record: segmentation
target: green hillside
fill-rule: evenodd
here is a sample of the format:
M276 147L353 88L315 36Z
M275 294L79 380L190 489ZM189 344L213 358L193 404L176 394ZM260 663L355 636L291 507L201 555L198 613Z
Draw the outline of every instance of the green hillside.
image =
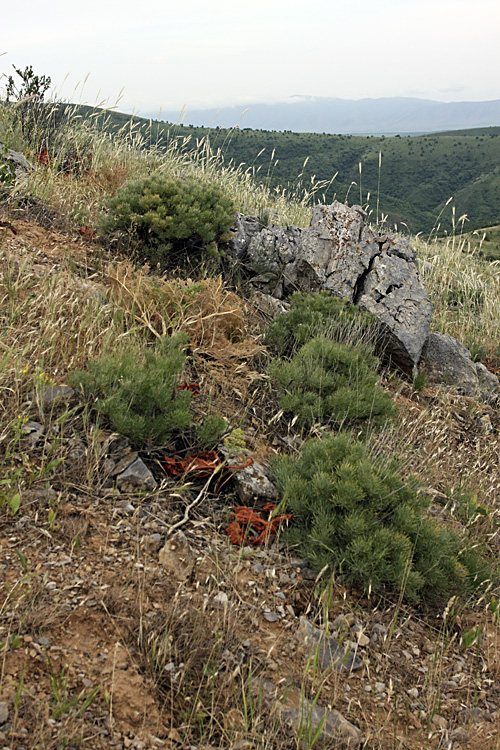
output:
M379 208L378 218L384 215L391 224L405 224L412 233L428 233L439 225L441 231L452 229L452 207L455 206L455 217L467 215L469 231L500 222L500 128L486 128L411 137L384 137L316 134L194 127L145 120L110 111L106 115L106 128L113 130L131 126L142 129L148 143L167 146L177 139L185 150L192 148L199 139L209 137L212 148L223 152L226 161L252 169L260 179L274 188L293 186L301 174L301 184L307 186L311 181L331 183L327 190L320 190L318 197L326 202L336 199L367 205L377 219L377 197Z

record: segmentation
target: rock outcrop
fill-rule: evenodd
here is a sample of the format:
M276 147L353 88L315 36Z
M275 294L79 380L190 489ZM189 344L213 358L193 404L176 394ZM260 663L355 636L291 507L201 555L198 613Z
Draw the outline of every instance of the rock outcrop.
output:
M404 372L413 373L418 363L429 329L432 307L417 270L415 252L410 247L407 239L389 235L379 235L366 224L366 215L360 207L350 207L335 201L331 206L316 206L309 228L270 226L261 228L256 217L237 217L235 234L231 243L233 257L243 263L254 287L279 299L285 298L294 291L309 293L324 290L345 299L374 314L380 325L380 340L386 357Z

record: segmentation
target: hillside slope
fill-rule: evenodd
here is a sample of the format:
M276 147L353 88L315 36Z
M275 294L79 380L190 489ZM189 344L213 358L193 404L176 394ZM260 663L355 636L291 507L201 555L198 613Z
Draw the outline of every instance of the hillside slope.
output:
M393 515L406 521L416 543L404 547L394 585L373 587L371 569L360 585L349 584L345 563L313 570L280 533L260 536L274 527L261 494L243 495L237 479L250 459L267 467L277 454L293 461L303 453L305 439L339 429L336 422L301 427L292 413L283 409L270 365L281 357L265 338L271 318L223 251L227 237L200 248L200 237L188 237L175 255L167 242L155 249L164 254L165 274L138 262L137 217L116 232L103 228L102 215L140 180L150 185L152 172L179 188L217 186L240 212L254 206L261 215L305 226L311 214L309 195L275 193L243 171L228 168L202 141L195 150L147 148L137 131L114 138L86 121L61 126L43 159L18 126L19 108L0 109L0 133L34 165L15 174L5 169L0 194L0 510L0 744L12 750L112 749L153 750L288 750L317 748L313 705L322 708L353 748L436 750L456 742L466 750L498 748L500 707L499 570L500 414L497 403L485 403L384 370L370 357L373 384L394 407L393 420L364 430L357 424L343 441L369 451L361 469L375 512L387 478L391 497L422 499L418 515L379 512L379 526L390 529ZM431 329L456 336L493 371L500 372L500 276L455 235L445 243L414 238L423 279L434 307ZM405 581L418 550L428 579L448 561L455 595L430 593L410 601ZM181 402L189 411L189 422L160 441L131 443L137 423L167 416ZM341 494L348 503L363 502L348 459L338 468L344 485L334 492L323 461L311 484L333 504ZM321 670L311 626L335 636L342 657ZM240 545L228 525L241 515L259 523ZM116 396L139 381L141 386L117 416L134 417L117 430ZM168 205L154 192L142 204L154 229L158 208L166 218ZM149 368L176 334L182 356L162 358L164 371ZM77 371L99 373L86 393L72 379ZM422 551L419 540L432 528L440 543ZM362 516L351 514L345 525L366 535ZM327 508L323 524L332 546L338 542ZM354 393L363 359L348 373L350 393ZM353 328L347 356L358 346L359 329ZM387 550L382 543L375 551L384 565ZM222 435L213 425L225 419ZM468 567L481 554L480 567Z
M191 149L198 140L208 138L214 151L220 150L226 162L250 170L258 180L274 189L321 184L316 196L325 202L331 202L335 195L338 200L369 205L374 220L386 217L390 224L405 225L411 233L429 233L439 225L441 231L452 231L452 206L456 217L467 215L466 227L470 230L497 224L500 220L500 127L400 138L372 137L232 129L228 130L190 127L147 121L114 112L106 113L106 128L113 131L135 127L143 133L144 143L168 147L177 141L183 149Z

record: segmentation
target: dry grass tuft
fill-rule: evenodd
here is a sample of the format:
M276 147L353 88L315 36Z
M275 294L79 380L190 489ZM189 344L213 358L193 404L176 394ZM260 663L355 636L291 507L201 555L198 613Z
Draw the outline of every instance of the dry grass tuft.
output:
M432 330L449 334L461 341L477 358L494 357L500 355L500 330L498 323L500 316L500 270L497 263L490 263L481 259L478 254L478 248L473 248L464 237L454 236L445 240L437 240L427 243L418 238L412 240L421 262L420 271L434 309L431 325Z

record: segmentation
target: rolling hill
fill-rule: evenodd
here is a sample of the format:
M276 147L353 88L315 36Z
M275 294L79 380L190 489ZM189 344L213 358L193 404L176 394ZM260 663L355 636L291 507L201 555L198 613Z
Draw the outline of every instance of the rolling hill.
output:
M452 230L453 206L456 218L466 215L465 229L472 230L500 223L500 126L403 137L368 136L281 132L245 129L201 128L148 120L114 112L106 112L102 126L112 131L133 125L136 132L142 131L145 145L170 146L176 142L179 148L189 150L201 139L208 139L212 149L228 162L253 171L258 178L276 189L285 188L292 191L319 181L326 183L315 198L329 203L335 197L339 200L366 205L372 210L374 220L384 218L392 225L406 225L411 233ZM92 109L87 107L81 110L87 117Z

